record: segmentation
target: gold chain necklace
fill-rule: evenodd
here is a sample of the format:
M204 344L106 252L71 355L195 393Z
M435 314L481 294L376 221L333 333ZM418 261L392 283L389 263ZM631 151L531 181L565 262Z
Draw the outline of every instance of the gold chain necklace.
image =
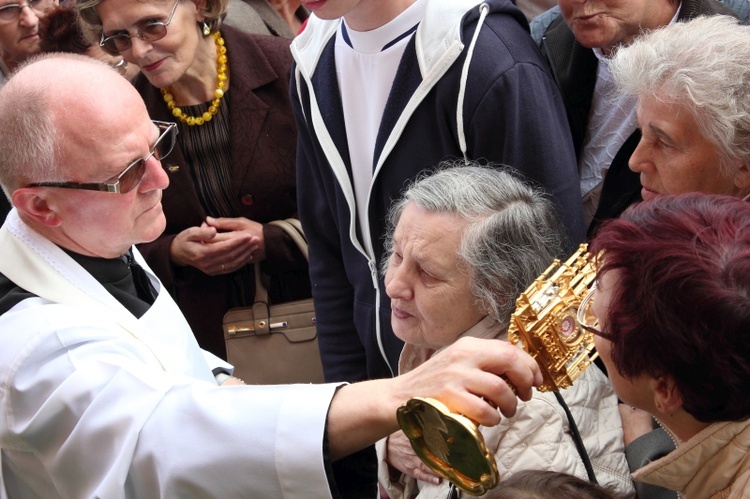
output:
M189 116L184 113L182 109L175 104L173 96L168 87L161 89L163 99L167 106L172 112L173 116L189 126L199 126L211 120L217 113L221 102L227 87L228 69L228 59L224 40L219 31L211 34L216 45L217 57L217 81L213 99L207 111L200 116Z

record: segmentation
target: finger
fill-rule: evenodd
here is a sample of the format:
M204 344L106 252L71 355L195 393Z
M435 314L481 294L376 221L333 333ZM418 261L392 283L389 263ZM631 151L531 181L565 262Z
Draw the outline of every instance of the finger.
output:
M441 477L433 473L424 471L420 465L412 471L412 476L418 480L431 483L436 485L441 483Z
M185 241L192 242L200 242L209 241L215 237L217 233L215 228L206 226L199 227L193 227L186 229L179 234Z
M246 238L242 237L230 237L215 241L210 244L204 245L203 253L207 259L214 260L216 261L213 263L226 263L235 256L249 250Z
M230 240L247 241L248 243L257 237L246 232L238 231L228 231L226 232L217 232L215 236L211 242L213 243L218 242L222 242ZM215 231L217 229L211 228Z
M457 412L484 426L494 426L500 422L500 413L507 417L511 417L515 414L518 403L518 399L512 388L501 377L494 374L481 371L472 377L465 389L468 393L462 394L448 404L452 411Z
M519 398L523 400L529 400L533 393L533 387L541 384L543 379L540 368L534 359L520 348L503 341L494 340L484 351L487 357L479 360L481 368L488 372L502 376L506 383L513 386Z
M250 224L250 220L241 217L235 218L227 218L223 217L217 218L207 216L206 221L207 224L219 230L237 231L247 229Z
M498 410L504 417L512 417L516 412L518 404L518 399L515 387L503 376L493 376L491 380L486 381L487 390L481 394L483 399L493 410L493 414L488 414L489 423L493 425L499 423L500 419L498 414ZM487 423L482 423L478 420L476 421L486 425Z

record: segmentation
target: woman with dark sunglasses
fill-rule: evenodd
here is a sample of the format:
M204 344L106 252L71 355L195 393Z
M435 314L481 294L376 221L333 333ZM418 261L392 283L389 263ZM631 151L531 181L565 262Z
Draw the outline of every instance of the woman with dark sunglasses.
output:
M633 473L634 480L675 490L684 498L746 498L750 485L750 351L750 204L734 197L693 193L676 196L660 196L630 208L619 218L603 225L589 249L599 256L598 285L589 308L598 321L595 343L616 393L624 403L646 411L659 421L676 443L676 449Z
M247 34L221 24L228 0L83 0L76 4L82 19L99 37L100 46L142 69L134 83L146 103L152 119L178 122L177 145L163 163L170 173L170 187L164 191L163 205L168 225L160 239L140 247L150 266L171 290L203 348L225 357L222 316L231 307L253 305L254 292L253 263L262 262L264 272L271 275L271 300L278 302L310 296L306 261L282 230L266 222L296 216L295 148L296 131L290 105L288 84L291 61L287 39Z

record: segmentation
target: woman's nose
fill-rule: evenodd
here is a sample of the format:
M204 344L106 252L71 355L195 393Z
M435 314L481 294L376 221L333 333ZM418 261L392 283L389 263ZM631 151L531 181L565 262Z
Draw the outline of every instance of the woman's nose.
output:
M413 297L413 292L408 280L408 273L402 261L402 265L396 266L389 264L385 279L385 285L386 294L392 299L396 299L411 300Z
M635 172L642 172L647 168L648 154L646 151L646 146L643 139L641 139L632 154L629 160L628 165L631 170Z
M131 37L131 42L130 53L136 64L140 66L140 62L145 56L152 48L152 43L142 38L137 36Z

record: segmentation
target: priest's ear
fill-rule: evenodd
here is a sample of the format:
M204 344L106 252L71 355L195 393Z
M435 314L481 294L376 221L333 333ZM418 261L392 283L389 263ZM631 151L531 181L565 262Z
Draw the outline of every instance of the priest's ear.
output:
M18 211L20 216L26 220L32 220L43 225L50 227L55 227L61 225L61 220L59 215L55 208L55 199L54 195L50 194L50 188L44 187L23 187L14 191L11 197L13 204Z

